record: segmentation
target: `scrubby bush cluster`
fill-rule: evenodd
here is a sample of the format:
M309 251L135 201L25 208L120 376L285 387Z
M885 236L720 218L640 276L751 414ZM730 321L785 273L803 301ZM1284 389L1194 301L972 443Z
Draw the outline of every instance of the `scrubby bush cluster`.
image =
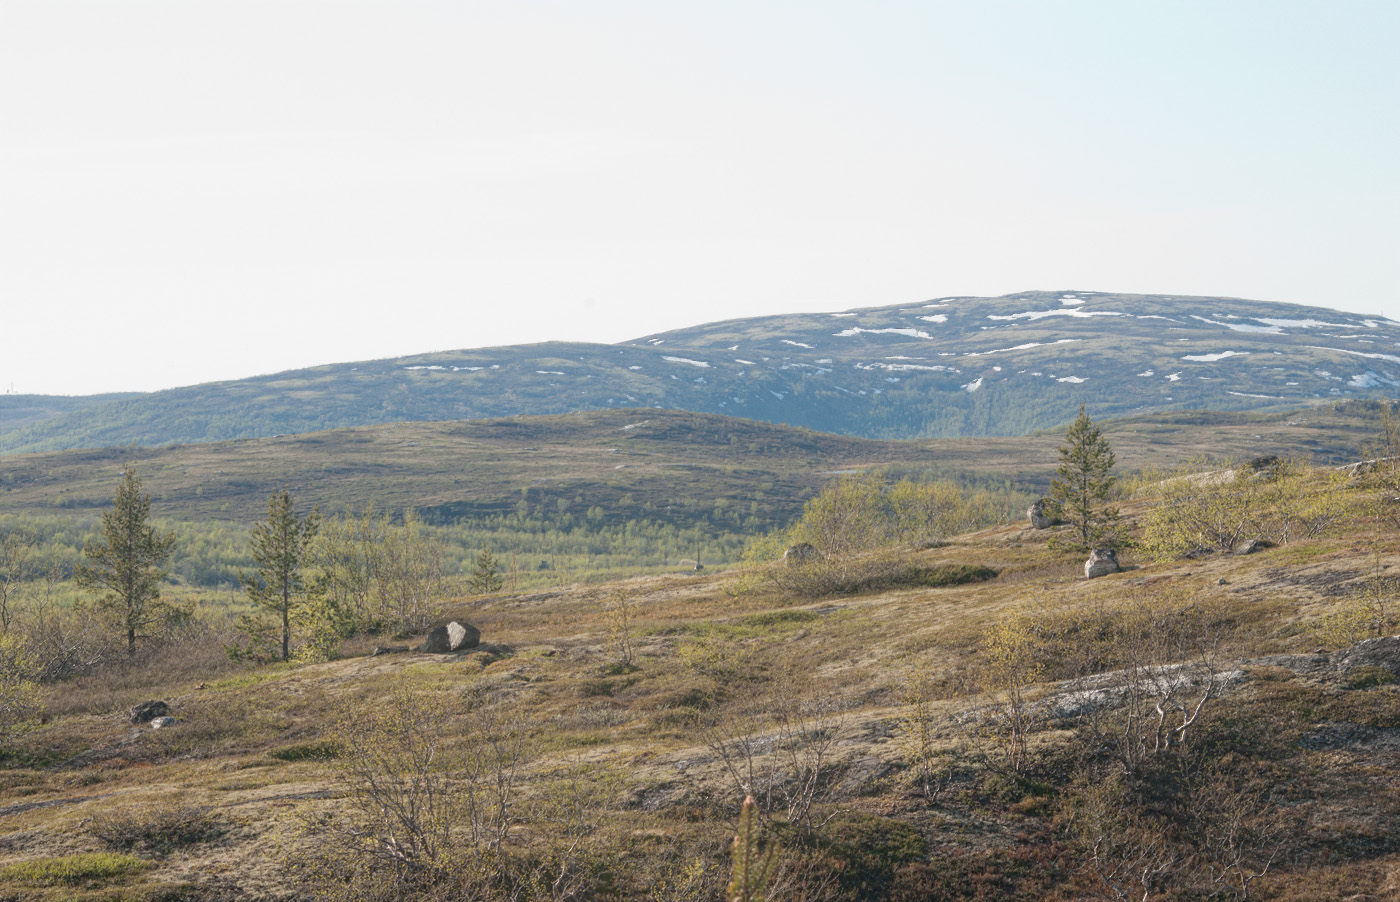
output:
M1195 461L1170 472L1146 474L1138 480L1137 495L1153 504L1145 519L1139 547L1152 556L1163 560L1204 553L1231 552L1248 539L1278 544L1317 537L1357 512L1353 496L1343 490L1351 478L1346 472L1329 468L1314 468L1299 460L1271 460L1254 467L1231 461Z
M936 546L952 536L1006 521L1029 496L983 488L973 490L951 481L920 482L906 477L892 484L875 475L847 476L830 482L806 504L802 517L792 525L752 541L744 553L748 574L739 588L765 583L812 598L901 586L937 586L976 581L996 575L987 568L931 568L909 562L909 550ZM788 559L785 566L771 567L772 561L782 562L786 548L808 545L814 550L809 558Z

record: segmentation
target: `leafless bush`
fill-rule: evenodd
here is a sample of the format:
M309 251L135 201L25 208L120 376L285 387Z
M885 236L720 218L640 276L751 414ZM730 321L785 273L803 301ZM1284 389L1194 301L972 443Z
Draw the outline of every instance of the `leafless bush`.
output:
M1149 757L1186 745L1190 732L1211 700L1218 696L1221 686L1219 659L1222 633L1208 609L1190 600L1130 599L1105 607L1090 606L1079 610L1075 616L1097 619L1096 628L1112 649L1114 669L1104 673L1087 675L1075 681L1073 693L1062 701L1078 719L1096 751L1112 757L1127 773L1136 773Z
M1187 803L1201 852L1206 875L1211 886L1244 900L1251 899L1254 882L1265 876L1280 858L1292 826L1272 801L1272 787L1259 779L1232 774L1217 762L1213 762L1194 777Z
M823 799L833 776L832 753L844 716L830 699L802 700L781 692L773 703L748 712L724 711L704 730L705 741L721 762L736 789L753 798L762 819L781 813L787 823L811 831L826 822L817 818L813 808Z
M1171 842L1166 825L1148 817L1137 807L1127 801L1122 785L1116 779L1093 782L1080 787L1074 796L1076 807L1073 824L1086 851L1086 867L1098 881L1106 897L1124 902L1137 899L1146 902L1153 894L1179 879L1187 864L1185 855Z
M205 807L182 804L173 806L158 805L148 808L128 807L101 813L91 818L86 827L86 831L109 849L126 852L138 851L159 855L165 855L188 846L216 839L226 831L227 825Z

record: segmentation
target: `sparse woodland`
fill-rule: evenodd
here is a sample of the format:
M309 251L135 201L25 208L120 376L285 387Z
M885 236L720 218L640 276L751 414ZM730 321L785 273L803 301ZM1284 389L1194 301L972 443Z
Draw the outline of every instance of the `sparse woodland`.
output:
M0 542L0 900L585 900L831 902L846 900L1383 900L1400 894L1400 662L1399 426L1381 404L1369 464L1348 469L1314 465L1281 447L1276 460L1197 459L1165 470L1118 474L1072 524L1033 530L1023 512L1045 487L890 472L836 475L786 527L732 538L734 567L649 567L640 543L632 573L586 576L586 559L561 580L509 539L366 507L313 519L293 494L273 498L261 527L169 527L155 502L138 518L173 543L160 593L170 611L131 633L117 626L119 610L72 580L94 557L80 553L98 522L7 518ZM481 645L453 655L370 652L455 617L481 629ZM1097 523L1113 527L1124 570L1089 581L1081 548ZM159 729L129 723L126 712L146 699L164 700L175 720ZM220 562L224 585L179 579L183 554ZM570 538L584 548L608 523Z

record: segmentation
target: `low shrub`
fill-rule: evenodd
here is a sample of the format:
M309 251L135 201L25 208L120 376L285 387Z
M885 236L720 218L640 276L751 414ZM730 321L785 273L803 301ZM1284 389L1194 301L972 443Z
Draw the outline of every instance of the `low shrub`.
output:
M92 817L86 831L110 849L123 852L140 851L157 855L165 855L182 848L216 839L226 831L226 825L203 807L184 805L171 808L139 809L130 807Z

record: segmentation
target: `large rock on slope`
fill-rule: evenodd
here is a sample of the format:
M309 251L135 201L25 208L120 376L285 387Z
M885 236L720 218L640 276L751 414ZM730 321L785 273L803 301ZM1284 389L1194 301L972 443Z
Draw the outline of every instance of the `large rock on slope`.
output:
M1052 506L1050 500L1046 498L1041 498L1032 504L1026 512L1031 526L1037 530L1050 528L1058 522L1051 516Z
M480 642L480 631L469 624L458 621L452 621L432 630L417 651L427 653L446 654L475 648Z
M1119 572L1121 568L1115 552L1112 548L1094 549L1085 565L1085 576L1090 579L1113 573Z
M167 703L159 700L149 700L132 707L129 717L131 724L144 724L161 717L168 716L171 712Z

